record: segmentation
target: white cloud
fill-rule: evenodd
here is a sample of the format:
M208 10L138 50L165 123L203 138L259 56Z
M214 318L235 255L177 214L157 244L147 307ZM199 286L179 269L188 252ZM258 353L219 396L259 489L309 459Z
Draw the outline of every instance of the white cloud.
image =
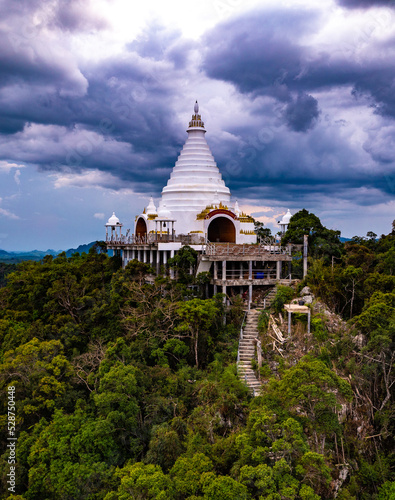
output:
M14 168L18 169L26 167L23 164L11 163L7 161L3 160L0 160L0 172L8 173Z
M14 179L17 185L20 185L20 177L21 173L19 169L18 168L15 172L14 177Z
M93 216L93 217L98 219L101 220L105 218L105 214L103 213L95 213Z
M118 189L120 186L120 179L108 173L97 170L91 170L80 173L59 173L51 175L54 180L54 187L58 189L71 187L86 188L101 188Z
M18 220L21 218L15 214L14 214L8 210L1 208L0 209L0 216L2 215L11 219Z
M263 213L268 212L273 212L274 210L272 207L255 205L244 204L240 204L240 209L244 212L251 215Z

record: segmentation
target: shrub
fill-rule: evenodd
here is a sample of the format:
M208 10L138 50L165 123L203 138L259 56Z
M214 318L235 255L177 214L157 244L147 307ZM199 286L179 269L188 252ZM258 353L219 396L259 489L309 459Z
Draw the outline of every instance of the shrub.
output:
M294 296L294 291L291 287L285 286L278 286L277 288L277 292L272 304L272 307L276 313L280 313L283 310L284 304L289 303L289 302Z

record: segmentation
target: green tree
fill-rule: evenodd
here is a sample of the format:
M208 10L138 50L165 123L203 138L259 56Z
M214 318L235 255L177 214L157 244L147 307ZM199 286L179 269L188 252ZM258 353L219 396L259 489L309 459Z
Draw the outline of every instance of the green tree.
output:
M169 259L168 262L169 267L176 269L177 277L178 281L183 284L191 284L194 280L194 274L191 274L191 269L194 271L196 267L197 259L197 251L190 247L185 245L180 249L174 257Z
M177 326L175 330L181 334L183 338L187 338L191 339L195 362L196 367L199 367L199 343L205 342L209 342L210 339L209 334L210 328L216 320L219 310L214 300L209 300L193 299L183 303L179 303L176 312L181 321Z
M319 218L305 209L303 209L292 216L286 232L282 237L281 244L284 245L288 243L303 244L303 236L308 234L308 242L310 254L318 257L322 256L329 261L330 256L340 257L343 245L340 241L340 231L331 230L323 226Z
M116 471L116 477L121 480L117 492L111 492L106 495L104 500L127 500L131 499L138 500L170 500L174 499L174 489L171 479L163 473L162 469L157 465L148 464L148 465L139 462L134 464L126 466Z
M25 419L30 424L43 416L48 417L54 409L62 407L68 399L68 392L70 388L73 369L71 364L64 355L63 344L58 340L42 341L35 338L25 344L5 353L0 369L1 380L0 385L4 391L7 385L15 386L16 396L18 403L18 413L21 420Z
M224 476L220 476L209 482L207 486L204 487L204 500L248 500L248 492L246 486L236 481L230 477Z
M340 401L350 401L353 395L350 385L331 370L321 361L306 356L293 367L285 371L280 381L272 380L269 387L269 394L275 395L282 406L300 415L305 415L305 424L313 434L317 452L324 452L325 441L327 436L339 431L339 424L336 409L340 407Z
M377 404L379 411L383 410L392 397L392 388L395 383L394 367L395 359L395 293L389 293L375 292L365 306L361 314L354 318L354 323L357 328L367 336L367 345L359 355L364 359L365 370L369 373L373 383L371 387L373 401Z
M266 228L264 227L264 223L260 222L261 221L254 220L254 230L258 238L258 242L260 240L262 241L271 236L271 232L270 228Z
M152 430L152 437L149 444L149 448L146 457L147 462L150 463L160 465L164 472L168 472L183 451L183 446L177 432L166 423L156 426Z
M278 313L282 311L284 307L284 304L289 303L290 301L294 296L294 291L291 287L278 285L277 289L276 294L272 304L272 308Z
M196 453L192 456L185 456L179 457L170 471L170 475L173 480L177 494L181 498L187 498L192 495L196 495L197 496L202 494L204 485L207 478L207 473L213 473L214 469L213 463L208 457L201 453Z
M72 415L65 414L61 411L57 410L51 423L43 429L35 442L31 447L28 460L29 466L29 481L27 490L25 494L27 500L42 498L50 500L56 500L60 498L77 500L95 497L109 478L113 472L112 465L116 465L119 458L118 446L114 438L116 434L116 428L112 427L109 422L101 418L92 418L80 405Z

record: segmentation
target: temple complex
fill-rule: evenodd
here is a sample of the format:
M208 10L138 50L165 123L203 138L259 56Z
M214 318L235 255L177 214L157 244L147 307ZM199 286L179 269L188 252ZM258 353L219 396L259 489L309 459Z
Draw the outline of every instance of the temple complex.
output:
M106 225L106 243L108 247L121 255L123 266L133 259L150 264L158 273L162 269L174 278L174 268L168 269L168 262L183 246L188 245L197 251L199 255L197 266L191 273L209 272L211 277L211 293L223 292L230 295L241 294L247 299L249 306L254 297L254 291L265 290L278 282L291 280L290 270L291 258L290 249L274 244L258 243L254 227L254 218L240 210L237 201L232 205L230 192L223 179L205 138L206 131L196 101L191 121L187 129L188 137L171 173L167 184L163 189L157 207L152 196L142 212L135 217L133 231L122 232L123 225L113 212ZM285 231L291 215L288 211L281 222L281 229Z

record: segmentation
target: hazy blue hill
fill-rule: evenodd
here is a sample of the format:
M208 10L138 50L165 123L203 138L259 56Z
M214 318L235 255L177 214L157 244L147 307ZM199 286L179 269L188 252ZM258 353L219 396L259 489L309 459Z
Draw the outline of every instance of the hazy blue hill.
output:
M45 250L47 251L34 250L26 252L19 252L15 251L9 252L0 249L0 262L12 263L16 263L21 262L27 260L39 261L43 259L46 255L51 255L56 256L64 250L58 250L58 251L51 249ZM90 243L86 244L79 245L76 249L72 248L66 251L66 255L69 257L73 254L77 252L81 253L85 252L88 253L90 248L97 242L95 241Z
M86 244L83 244L79 245L75 250L74 248L68 249L66 252L66 254L69 258L73 254L77 252L81 254L82 252L88 253L90 249L96 242L96 241Z

